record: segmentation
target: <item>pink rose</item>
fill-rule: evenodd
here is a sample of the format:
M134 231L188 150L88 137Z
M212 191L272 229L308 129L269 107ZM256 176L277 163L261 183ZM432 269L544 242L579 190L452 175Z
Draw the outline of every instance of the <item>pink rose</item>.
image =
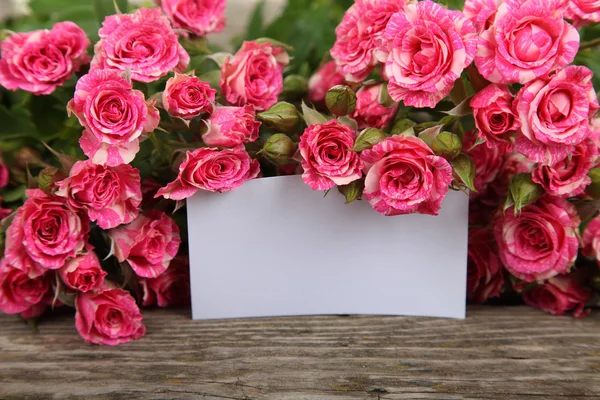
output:
M453 181L452 168L445 158L436 156L433 152L422 140L415 137L400 135L395 135L384 140L376 145L371 149L363 151L361 157L366 165L366 177L364 195L374 209L384 215L397 215L415 213L437 215L443 199L449 190L449 184Z
M576 146L572 154L564 159L557 162L551 165L537 165L533 170L532 177L533 181L541 185L549 195L566 198L580 195L591 182L591 178L587 175L594 166L596 162L598 151L593 141L588 139Z
M178 35L172 28L167 18L161 15L160 9L150 9L140 8L133 14L119 14L106 17L99 32L100 40L95 46L95 55L92 61L91 69L113 69L130 73L132 80L144 82L152 82L166 75L171 71L182 72L186 69L190 61L190 57L178 41Z
M213 113L207 121L205 121L208 130L202 135L202 139L208 146L233 148L242 144L257 141L259 134L259 128L261 124L255 117L254 107L248 104L242 107L226 107L220 106L215 108Z
M545 284L523 293L523 300L529 305L543 310L556 315L562 315L568 311L573 310L573 316L576 318L583 318L589 314L590 309L584 309L586 303L592 296L592 292L582 286L570 276L558 276L551 279Z
M103 229L110 229L122 224L130 223L138 214L140 204L142 199L140 177L139 171L129 165L125 164L115 167L110 167L93 164L91 160L76 162L72 168L68 178L57 183L58 189L56 195L64 197L72 208L86 211L91 221L96 221L99 227Z
M190 197L199 190L203 190L215 192L224 192L236 189L242 185L245 181L256 178L260 172L260 165L258 161L252 159L243 147L239 146L232 149L202 148L187 152L185 161L179 166L179 173L175 181L162 188L157 192L156 197L162 196L167 199L180 200Z
M513 135L520 126L520 122L516 115L513 105L514 97L506 85L499 85L493 84L486 87L471 98L470 105L473 110L473 116L475 120L475 124L481 137L485 139L487 147L494 147L503 144L509 143Z
M273 46L268 43L244 42L241 48L232 59L228 59L222 67L220 86L222 94L231 105L239 106L252 105L258 110L265 110L275 104L283 88L283 70L289 63L289 56L285 50L280 47Z
M51 93L66 81L85 64L91 60L86 51L90 43L84 32L75 23L66 21L55 24L51 30L41 30L25 33L14 33L0 43L0 52L3 56L0 60L0 85L10 90L22 89L37 95L46 95Z
M508 0L499 6L492 25L482 33L479 39L475 61L478 71L488 80L495 83L525 83L546 75L553 70L567 65L573 61L579 47L579 34L575 28L562 19L566 4L565 0Z
M503 3L503 0L465 0L463 13L468 19L472 21L478 33L488 29L492 26L499 5Z
M140 215L130 224L110 230L108 234L112 241L112 251L120 262L127 261L138 276L145 278L155 278L166 271L172 259L176 256L181 242L179 229L176 223L164 213L153 209L148 215Z
M29 277L28 274L10 264L10 262L5 258L0 261L0 311L10 314L28 313L38 306L45 308L50 303L52 298L50 278L47 274L36 277Z
M357 153L349 150L354 146L356 132L351 128L335 120L322 124L310 125L301 136L298 148L303 170L302 180L314 190L327 190L332 188L336 185L345 185L361 178L363 165Z
M489 299L500 295L504 282L502 265L493 245L493 238L489 229L485 228L471 228L469 231L468 256L468 268L467 285L468 299L475 303L482 303Z
M96 164L115 166L131 162L139 150L140 135L144 132L152 132L158 125L160 116L158 110L154 106L154 101L146 102L143 93L133 89L131 82L121 76L118 71L106 70L92 70L77 82L74 98L68 103L68 110L76 115L79 121L85 129L80 140L81 147L85 154Z
M484 144L479 144L473 148L478 135L473 131L465 133L463 141L463 151L469 154L473 159L476 168L476 172L474 186L477 191L471 194L472 197L477 197L485 193L489 186L496 178L500 172L508 152L509 146L505 143L500 143L493 147L489 147Z
M61 197L48 195L39 189L29 189L27 193L28 198L20 208L7 231L5 256L13 266L27 272L38 270L36 264L44 268L53 270L61 268L69 258L75 257L84 249L90 228L88 218L77 213L68 206L66 199Z
M187 120L191 120L203 113L208 113L213 112L216 90L212 89L208 83L200 81L199 77L180 74L176 73L174 78L171 78L167 81L165 89L162 95L162 105L169 115Z
M575 26L580 27L582 26L600 23L600 1L596 0L568 0L569 5L565 13L565 18L571 20Z
M8 185L9 181L9 171L5 164L4 164L2 159L0 156L0 189L2 189Z
M204 36L209 33L216 33L221 31L225 25L225 19L223 16L225 9L226 0L156 0L156 1L175 28L179 28L185 31L188 31L198 36Z
M314 103L323 103L325 100L325 96L328 90L332 87L344 83L344 77L337 71L337 67L334 61L330 61L319 68L310 79L308 83L308 99Z
M583 254L588 257L594 257L600 267L600 216L597 216L588 223L583 233L583 241L584 245Z
M564 199L546 196L534 204L526 207L515 217L512 207L503 214L499 214L495 223L494 232L502 262L509 272L515 276L528 282L544 280L562 274L569 272L574 263L578 253L579 243L577 232L580 222L575 207Z
M379 96L383 85L379 84L377 85L363 87L357 91L356 96L357 97L355 110L352 114L351 117L356 120L359 129L371 127L382 129L386 127L395 115L399 105L396 103L389 107L387 107L379 103Z
M342 21L336 29L336 41L330 52L338 67L338 71L350 82L360 82L366 79L378 62L375 54L383 39L383 33L388 22L394 13L402 10L407 1L401 0L357 0L355 4L347 10Z
M516 110L522 125L516 137L515 149L533 161L552 164L564 158L573 152L576 146L589 136L590 131L589 126L590 120L599 108L598 100L591 81L593 74L587 67L570 66L554 74L537 79L523 87L516 98Z
M138 339L144 336L146 329L142 322L142 315L133 297L127 292L121 289L104 288L97 290L78 294L75 301L76 313L75 320L77 329L82 338L88 343L114 346Z
M69 260L59 271L62 282L69 288L82 292L87 292L102 287L107 274L102 268L99 260L92 248L88 248L88 252Z
M156 304L160 307L190 305L190 280L188 260L186 258L178 257L173 260L170 268L162 274L155 278L151 279L141 279L140 284L143 290L143 306L151 306Z
M472 62L477 47L477 38L474 26L461 12L449 10L443 6L430 1L423 1L405 6L404 10L393 15L386 27L384 37L386 41L380 51L388 54L385 72L389 78L388 91L394 101L403 101L406 106L425 107L435 107L438 102L447 96L465 68Z

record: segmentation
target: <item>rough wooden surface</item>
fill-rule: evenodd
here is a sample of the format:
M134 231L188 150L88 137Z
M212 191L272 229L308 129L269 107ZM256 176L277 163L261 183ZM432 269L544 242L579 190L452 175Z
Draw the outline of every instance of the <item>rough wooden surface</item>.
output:
M33 334L25 324L14 317L0 315L0 399L240 399L314 400L359 399L600 399L600 311L584 320L552 316L524 307L470 307L465 321L407 317L332 316L195 322L190 320L188 311L150 311L146 313L147 336L142 340L115 348L87 345L77 336L71 315L65 315L42 322L39 334Z

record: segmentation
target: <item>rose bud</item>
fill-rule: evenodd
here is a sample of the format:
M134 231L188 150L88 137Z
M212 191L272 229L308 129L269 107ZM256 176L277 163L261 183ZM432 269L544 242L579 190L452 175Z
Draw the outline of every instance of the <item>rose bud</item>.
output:
M59 271L60 276L63 283L70 288L83 292L87 292L103 286L104 278L108 275L102 268L99 259L91 247L87 253L76 257L69 260Z
M39 188L49 193L55 186L56 182L61 181L67 177L63 170L61 170L55 167L48 167L39 172L38 179L38 184Z
M544 191L542 187L534 182L530 173L519 173L512 178L508 187L507 200L506 198L505 210L509 207L513 206L515 215L519 213L520 210L536 202L538 199L544 195Z
M394 135L398 135L402 134L415 126L416 124L415 122L409 119L401 119L394 123L391 130L391 134Z
M244 143L253 142L257 140L261 123L255 119L255 112L253 107L249 104L243 107L216 107L212 115L206 122L207 130L202 136L202 140L209 146L216 146L230 148L235 147Z
M341 116L345 116L354 112L356 108L356 95L352 89L348 86L342 85L338 85L331 88L327 93L325 98L326 106L334 115Z
M162 95L162 105L170 116L180 118L186 120L191 120L203 113L208 113L213 112L216 90L212 89L208 83L201 81L198 77L175 73L175 77L171 78L167 81L165 89Z
M301 118L295 106L286 102L279 102L266 111L257 114L257 119L263 123L267 127L283 132L292 132L298 125L301 120Z
M26 166L35 167L41 167L45 168L51 165L41 159L39 152L29 147L24 148L20 149L15 152L15 159L18 166L25 168Z
M77 329L82 338L88 343L114 346L141 338L145 333L146 329L142 322L142 315L133 297L126 290L110 288L78 294L75 301L76 315L75 320Z
M355 142L354 147L350 150L360 152L371 148L378 143L385 140L386 136L384 132L379 129L375 128L370 128L362 131L357 138Z
M282 95L283 95L289 98L300 98L304 96L308 89L308 85L307 80L303 76L297 75L290 75L285 78L283 82L283 86Z
M370 127L383 129L389 124L398 109L398 103L382 104L380 102L381 93L388 93L381 91L386 88L381 83L377 85L365 86L358 90L356 94L356 108L351 117L357 121L359 129Z
M288 164L296 151L296 147L293 141L289 137L284 134L274 134L266 141L261 154L276 165L284 165Z
M447 159L451 160L457 157L461 153L463 145L462 141L459 136L447 131L442 131L434 138L431 144L432 149L436 155L441 156Z

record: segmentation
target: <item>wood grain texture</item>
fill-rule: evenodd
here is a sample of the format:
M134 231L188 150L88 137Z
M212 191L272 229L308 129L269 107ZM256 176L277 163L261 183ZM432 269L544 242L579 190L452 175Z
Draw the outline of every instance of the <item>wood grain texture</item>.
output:
M600 313L596 312L584 320L553 316L525 307L470 307L465 321L409 317L337 316L272 318L219 321L190 321L189 311L146 311L145 321L149 332L143 340L114 348L86 345L77 335L71 315L63 315L41 322L39 334L33 334L25 324L14 317L0 315L0 399L165 399L308 400L367 399L387 400L408 399L600 399Z

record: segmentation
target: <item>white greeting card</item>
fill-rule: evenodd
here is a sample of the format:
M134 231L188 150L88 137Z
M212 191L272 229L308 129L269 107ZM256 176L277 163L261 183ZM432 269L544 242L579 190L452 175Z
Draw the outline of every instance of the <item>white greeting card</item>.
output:
M247 182L238 190L221 194L201 192L187 200L193 319L330 314L410 315L465 318L468 220L468 197L462 192L449 192L437 217L416 214L390 217L380 215L364 200L345 205L345 199L334 189L325 198L322 192L315 192L303 183L299 175L258 179Z

